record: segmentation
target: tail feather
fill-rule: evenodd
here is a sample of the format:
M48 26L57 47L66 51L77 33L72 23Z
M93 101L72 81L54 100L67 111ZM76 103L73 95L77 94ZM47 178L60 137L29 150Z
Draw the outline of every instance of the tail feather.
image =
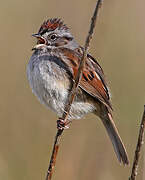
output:
M114 148L114 150L120 163L123 162L124 165L129 164L129 162L126 150L124 145L120 137L117 129L113 121L111 113L109 113L107 108L104 106L102 113L101 112L100 117L106 129L112 143ZM106 112L106 113L104 112L105 110Z

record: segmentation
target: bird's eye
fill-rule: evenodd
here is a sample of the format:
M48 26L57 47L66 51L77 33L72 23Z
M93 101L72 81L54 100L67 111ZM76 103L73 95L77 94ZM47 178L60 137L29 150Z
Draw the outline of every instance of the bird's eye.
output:
M50 36L51 41L52 40L54 40L58 37L54 34Z

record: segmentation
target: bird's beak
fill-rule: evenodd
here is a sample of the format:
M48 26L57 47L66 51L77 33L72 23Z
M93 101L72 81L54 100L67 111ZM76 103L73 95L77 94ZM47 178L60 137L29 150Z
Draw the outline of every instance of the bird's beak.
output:
M41 35L37 33L38 34L32 34L32 37L38 38L42 38L42 36Z
M32 37L34 37L38 39L37 43L38 44L31 49L33 50L40 49L42 46L43 48L43 44L45 46L46 45L46 41L44 37L38 33L36 34L32 34Z

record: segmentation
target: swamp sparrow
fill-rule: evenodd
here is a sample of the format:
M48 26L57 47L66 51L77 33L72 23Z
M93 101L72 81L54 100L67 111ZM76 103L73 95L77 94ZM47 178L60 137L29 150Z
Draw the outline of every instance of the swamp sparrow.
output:
M44 105L49 108L56 112L59 117L61 117L63 113L65 105L68 99L68 95L74 81L83 52L83 48L76 42L74 38L70 32L68 27L64 24L62 20L56 18L52 19L49 19L42 24L37 34L32 35L37 38L37 45L33 48L34 52L30 59L29 63L27 67L27 74L29 82L33 92ZM126 151L112 118L112 106L110 100L110 94L106 82L103 71L101 67L95 59L89 54L87 54L86 64L85 65L82 76L76 96L73 103L71 107L70 114L68 120L76 119L80 118L86 114L91 112L98 116L102 121L105 127L113 145L116 154L119 161L125 164L129 163Z

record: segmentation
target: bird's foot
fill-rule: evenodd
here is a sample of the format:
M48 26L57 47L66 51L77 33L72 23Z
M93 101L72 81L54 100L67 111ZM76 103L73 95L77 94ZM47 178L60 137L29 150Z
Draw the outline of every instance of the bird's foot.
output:
M64 121L64 119L60 118L57 120L57 129L61 130L66 129L70 128L69 127L69 124L72 122L69 120Z

